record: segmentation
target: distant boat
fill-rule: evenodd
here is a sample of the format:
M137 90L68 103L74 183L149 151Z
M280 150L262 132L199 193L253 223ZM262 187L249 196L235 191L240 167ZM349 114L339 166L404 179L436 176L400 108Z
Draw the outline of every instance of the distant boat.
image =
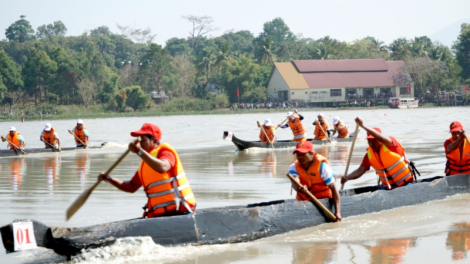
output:
M417 108L418 106L418 101L417 101L413 98L406 98L394 97L390 97L388 102L391 109L392 108L396 108L400 109L409 108Z
M27 148L22 150L28 154L44 153L49 152L57 152L58 150L51 148ZM3 149L1 150L0 151L0 157L16 156L23 155L23 153L19 150ZM63 147L65 148L61 148L61 152L68 151L73 151L81 149L85 149L84 147ZM86 149L98 149L101 148L107 144L107 142L103 142L105 143L101 143L101 145L97 146L90 146Z
M235 137L234 133L229 131L224 131L223 139L229 138L240 151L250 148L271 148L278 149L283 148L294 147L300 142L295 142L291 140L280 140L273 142L273 146L269 143L258 141L246 141ZM331 138L332 141L341 142L352 142L355 133L350 133L349 138ZM318 140L308 139L312 144L317 145L327 144L329 140Z

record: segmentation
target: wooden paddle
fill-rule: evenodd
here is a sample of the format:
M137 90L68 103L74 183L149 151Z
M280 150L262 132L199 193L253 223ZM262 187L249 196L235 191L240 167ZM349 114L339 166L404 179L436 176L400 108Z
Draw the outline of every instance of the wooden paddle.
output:
M260 127L264 133L270 144L272 148L273 149L274 149L273 144L267 135L267 134L263 127L261 126L259 121L257 121L257 122L258 127Z
M68 221L82 206L86 201L94 189L98 186L101 181L97 181L92 187L84 191L69 207L66 212L66 220ZM123 160L130 151L128 148L120 157L105 173L105 175L109 175L114 168ZM138 141L142 140L138 136L137 141Z
M87 147L80 139L81 138L79 138L74 134L76 133L74 133L70 130L67 131L74 136L84 147L84 148L88 148Z
M51 146L52 152L55 152L56 149L57 151L56 147L49 143L43 140L44 143L50 146Z
M275 128L276 130L281 126L288 120L290 116L286 118L280 125Z
M335 215L331 213L331 211L327 208L320 202L319 202L317 198L312 195L308 190L305 190L306 195L310 198L311 198L314 203L319 207L334 221L336 221L336 219ZM295 184L300 188L303 188L302 184L295 180L295 178L289 173L287 173L287 177Z
M28 155L25 151L18 147L10 141L9 140L5 138L5 142L6 141L13 146L14 146L15 151L16 150L20 150L24 155ZM4 138L3 135L2 138Z
M328 135L324 130L322 126L318 120L319 119L315 119L316 123L321 128L322 132L326 135L327 139L329 142L330 143L332 143L331 139L328 137Z
M354 133L354 137L352 143L349 155L348 160L346 167L345 172L343 177L347 177L348 170L352 156L356 139L358 134L359 128L359 126L356 122L356 128ZM343 190L344 186L344 184L342 184L341 187L341 191Z

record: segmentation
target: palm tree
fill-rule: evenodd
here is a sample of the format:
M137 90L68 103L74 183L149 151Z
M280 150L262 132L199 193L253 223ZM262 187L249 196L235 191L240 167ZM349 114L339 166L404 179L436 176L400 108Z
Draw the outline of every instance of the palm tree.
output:
M278 59L278 58L273 52L273 41L267 36L262 37L263 43L259 44L262 46L264 52L260 60L260 63L263 65L270 64L274 64Z
M227 42L223 42L221 46L218 50L218 52L217 59L215 64L219 66L222 61L231 61L232 59L232 50L231 52L232 46L228 45Z
M399 38L395 40L390 44L389 49L392 52L391 57L395 60L404 60L411 56L410 47L408 41L404 38Z
M215 60L213 50L210 49L206 47L200 53L199 59L199 63L197 65L198 70L203 71L204 71L206 77L206 81L208 81L208 77L211 72L212 66L213 65L215 64Z

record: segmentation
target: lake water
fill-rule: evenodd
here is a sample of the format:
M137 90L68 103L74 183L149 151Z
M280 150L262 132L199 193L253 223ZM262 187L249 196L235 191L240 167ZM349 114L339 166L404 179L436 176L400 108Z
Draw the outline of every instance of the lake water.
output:
M91 145L99 145L103 142L109 143L102 149L71 152L38 154L0 159L0 226L6 225L15 219L34 219L51 226L77 227L125 219L140 217L146 200L143 190L130 194L119 191L107 183L101 183L84 205L69 221L65 222L65 211L83 190L93 185L99 172L107 170L124 151L131 138L130 131L139 130L143 122L151 122L160 126L163 132L162 140L172 145L179 153L200 208L218 207L292 198L289 181L285 176L288 167L294 160L293 149L236 151L232 142L222 140L223 131L232 131L238 137L245 140L256 140L260 132L255 123L269 117L276 125L285 119L285 112L257 114L242 111L238 114L131 118L85 119L85 125L90 132ZM470 193L424 204L343 219L342 223L330 223L248 243L194 247L192 246L167 248L156 245L148 237L123 239L111 247L92 250L73 259L72 263L346 263L469 263L470 237ZM456 108L407 109L395 110L388 109L331 111L323 111L330 125L334 115L338 115L354 131L354 117L363 117L365 125L382 127L384 134L396 137L405 147L408 157L416 163L422 177L444 175L445 157L443 143L449 136L449 123L457 120L470 127L470 107ZM65 263L65 259L46 249L35 249L6 255L1 249L0 263ZM14 125L25 138L28 148L43 147L39 137L46 121L29 121L23 122L0 123L0 132L6 135L9 126ZM350 150L350 142L332 145L315 146L315 150L328 158L335 173L343 175ZM130 179L135 172L140 161L138 156L131 153L110 175L125 180ZM74 145L73 137L66 130L74 128L75 120L50 121L60 135L62 147ZM361 131L356 143L349 171L356 169L360 164L367 148L365 132ZM345 189L376 184L376 174L370 171L361 178L345 185ZM313 133L313 121L318 111L302 112L309 135ZM277 129L278 139L290 139L292 135L290 129Z

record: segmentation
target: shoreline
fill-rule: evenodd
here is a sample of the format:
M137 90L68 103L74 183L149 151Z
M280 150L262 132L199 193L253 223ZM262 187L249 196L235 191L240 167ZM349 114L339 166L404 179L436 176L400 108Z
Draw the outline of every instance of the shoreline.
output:
M208 111L198 111L176 112L162 112L160 111L156 112L152 111L136 112L118 112L96 113L79 113L75 115L67 114L62 115L60 114L55 115L51 114L40 116L25 116L13 115L15 116L0 117L0 122L21 121L22 117L27 121L50 120L59 120L83 118L91 119L125 117L142 117L165 116L199 115L223 115L232 114L265 113L282 113L291 110L295 108L275 109L250 109L232 110L228 108L222 109ZM335 108L331 107L299 108L299 111L336 111L359 110L367 110L392 109L386 106L375 106L373 107L339 107ZM459 107L470 107L470 106L461 105L457 106L438 106L426 104L417 108L436 108ZM393 109L398 111L399 109Z

